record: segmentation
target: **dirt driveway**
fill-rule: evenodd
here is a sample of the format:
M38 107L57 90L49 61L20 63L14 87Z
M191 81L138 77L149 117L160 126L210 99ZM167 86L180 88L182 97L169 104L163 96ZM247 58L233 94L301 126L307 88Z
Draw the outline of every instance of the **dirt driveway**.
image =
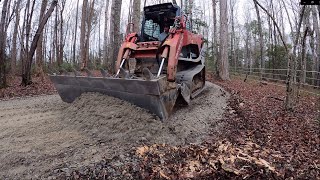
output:
M92 93L84 94L72 104L67 104L61 101L58 95L54 95L4 101L0 101L0 179L29 179L48 178L52 172L63 171L67 173L72 169L98 162L103 158L110 158L116 154L123 154L135 147L146 144L163 143L174 145L180 145L200 142L207 137L209 132L214 133L222 130L221 118L227 105L229 94L216 85L208 83L208 89L194 100L190 106L178 108L174 114L165 122L160 122L158 118L144 110L119 99Z

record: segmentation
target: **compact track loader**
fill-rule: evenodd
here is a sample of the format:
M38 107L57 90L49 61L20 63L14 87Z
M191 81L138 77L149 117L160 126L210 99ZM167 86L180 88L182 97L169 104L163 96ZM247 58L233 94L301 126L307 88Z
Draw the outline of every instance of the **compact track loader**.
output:
M135 32L127 35L119 50L118 56L115 67L115 74L108 76L104 70L101 70L102 77L93 77L89 71L87 76L82 76L77 73L73 75L49 75L63 101L68 102L72 102L84 92L97 92L128 101L143 108L147 109L158 116L163 120L168 118L171 113L176 102L189 104L191 99L198 95L205 88L205 64L203 42L203 37L192 32L191 27L191 22L176 4L167 3L144 7L144 14L140 34ZM159 38L166 25L171 27L163 40Z

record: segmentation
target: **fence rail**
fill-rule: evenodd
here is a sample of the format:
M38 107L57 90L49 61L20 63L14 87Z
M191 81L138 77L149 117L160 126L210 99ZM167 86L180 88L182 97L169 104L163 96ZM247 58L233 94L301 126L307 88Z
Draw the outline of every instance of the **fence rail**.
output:
M250 68L252 69L247 68L243 68L237 67L238 68L230 67L230 74L233 75L243 75L249 77L251 77L251 79L259 79L260 77L260 73L262 74L262 78L265 80L273 82L277 82L286 83L288 70L286 69L261 69L263 70L261 73L259 68ZM303 81L300 79L303 77L305 78L304 84L302 81L300 84L303 88L303 91L314 94L319 95L320 95L320 72L314 71L305 71L305 77L301 74L302 70L297 70L297 74L298 72L300 74L296 76L298 80L299 80Z

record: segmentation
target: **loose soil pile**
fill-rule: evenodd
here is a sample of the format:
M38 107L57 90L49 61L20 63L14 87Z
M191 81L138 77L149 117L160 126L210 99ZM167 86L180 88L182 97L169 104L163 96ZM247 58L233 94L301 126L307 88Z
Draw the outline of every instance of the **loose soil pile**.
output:
M199 143L208 137L209 133L218 134L223 130L222 116L227 105L229 94L217 86L209 83L206 91L193 100L191 105L186 107L179 107L176 111L167 121L162 123L157 117L140 108L118 99L98 94L90 93L84 94L72 104L63 103L57 95L0 102L0 179L18 179L41 178L50 176L55 177L62 173L67 176L75 169L97 163L104 159L111 159L116 155L126 155L135 147L154 144L182 145L190 143Z

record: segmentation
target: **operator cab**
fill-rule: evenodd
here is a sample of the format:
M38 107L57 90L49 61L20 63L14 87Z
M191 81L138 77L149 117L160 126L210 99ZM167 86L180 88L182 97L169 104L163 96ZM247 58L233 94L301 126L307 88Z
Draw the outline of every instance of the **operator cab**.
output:
M173 26L176 17L181 15L181 12L180 7L171 3L163 3L165 4L160 4L144 7L144 16L142 24L141 32L140 41L144 42L151 41L160 41L159 36L160 38L160 34L164 31L164 27L167 26Z

